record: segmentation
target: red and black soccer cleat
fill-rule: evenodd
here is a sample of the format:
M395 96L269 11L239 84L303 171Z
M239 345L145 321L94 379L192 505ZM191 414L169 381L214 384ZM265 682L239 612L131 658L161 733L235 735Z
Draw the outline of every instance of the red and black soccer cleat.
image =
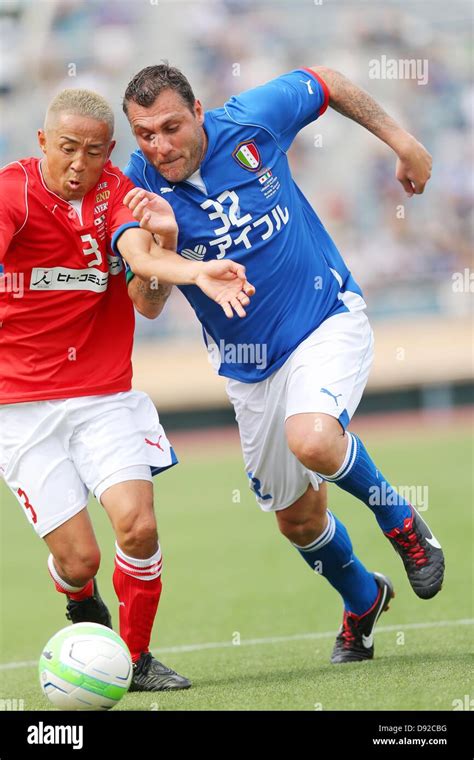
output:
M388 610L390 601L395 596L391 580L380 573L374 573L374 577L379 589L378 595L372 607L363 615L359 616L345 610L342 624L336 639L331 658L332 664L350 663L373 659L374 653L374 631L376 623L382 612Z
M94 591L92 596L81 601L72 600L68 597L66 617L73 623L88 622L97 623L112 628L112 624L110 612L100 596L96 580L94 577L93 582Z
M401 556L410 583L417 596L423 599L429 599L433 597L440 591L443 582L445 565L443 552L441 546L417 511L411 506L412 513L404 522L404 527L400 529L396 528L385 534L397 552Z

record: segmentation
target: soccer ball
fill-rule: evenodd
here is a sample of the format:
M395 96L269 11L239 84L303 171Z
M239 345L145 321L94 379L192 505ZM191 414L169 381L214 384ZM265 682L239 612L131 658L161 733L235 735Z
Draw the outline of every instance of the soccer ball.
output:
M78 623L60 630L47 642L40 657L39 666L40 684L43 692L56 708L64 710L108 710L118 703L130 686L133 671L131 657L127 646L117 633L105 626L94 623Z

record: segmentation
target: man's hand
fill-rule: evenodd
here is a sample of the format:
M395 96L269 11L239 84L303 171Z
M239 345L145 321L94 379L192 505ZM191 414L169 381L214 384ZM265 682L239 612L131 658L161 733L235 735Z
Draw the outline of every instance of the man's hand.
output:
M138 188L134 188L125 195L123 202L132 212L135 219L140 222L140 227L163 238L167 238L174 235L177 235L178 227L172 207L164 198L154 193Z
M255 292L255 288L247 281L244 266L230 260L213 260L198 265L199 270L194 283L210 298L220 305L228 318L232 317L234 312L240 317L245 317L246 313L243 307L248 305L250 298Z
M404 133L398 144L396 140L393 146L398 156L396 167L396 177L401 183L409 198L414 194L422 194L426 184L431 176L432 162L432 158L429 152L410 134Z

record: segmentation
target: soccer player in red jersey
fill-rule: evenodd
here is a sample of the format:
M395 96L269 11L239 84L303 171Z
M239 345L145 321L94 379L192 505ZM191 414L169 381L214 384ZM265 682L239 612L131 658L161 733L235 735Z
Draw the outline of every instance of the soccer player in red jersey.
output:
M131 390L134 315L125 280L123 258L141 278L136 287L154 290L153 297L164 304L172 284L195 283L228 314L242 316L253 290L245 278L245 268L230 261L203 263L185 261L175 254L177 230L172 214L163 235L155 239L140 226L122 200L133 185L108 159L113 148L113 113L104 98L86 90L65 90L53 99L38 137L43 159L29 158L10 163L0 171L0 275L3 279L0 300L0 472L38 534L49 547L48 567L57 591L67 595L67 616L72 622L89 621L111 626L110 614L99 594L95 578L100 562L100 553L87 508L88 492L92 492L107 512L116 536L114 587L119 600L120 632L131 652L134 668L131 690L148 691L188 688L191 682L154 659L148 649L160 597L162 561L153 504L152 476L178 462L147 394Z

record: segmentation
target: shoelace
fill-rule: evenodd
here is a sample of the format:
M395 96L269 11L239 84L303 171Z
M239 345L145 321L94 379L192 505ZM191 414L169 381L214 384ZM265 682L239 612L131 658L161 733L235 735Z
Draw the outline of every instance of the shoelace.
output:
M420 540L413 528L406 536L403 532L395 536L395 540L406 550L410 558L414 561L417 566L423 566L428 562L428 558L426 556L425 549L420 545Z
M352 644L356 637L355 633L355 629L357 626L357 619L345 611L343 618L342 630L340 635L344 642L344 646L348 646Z
M152 655L149 651L141 656L139 660L134 664L134 669L136 673L143 674L147 674L151 663Z

